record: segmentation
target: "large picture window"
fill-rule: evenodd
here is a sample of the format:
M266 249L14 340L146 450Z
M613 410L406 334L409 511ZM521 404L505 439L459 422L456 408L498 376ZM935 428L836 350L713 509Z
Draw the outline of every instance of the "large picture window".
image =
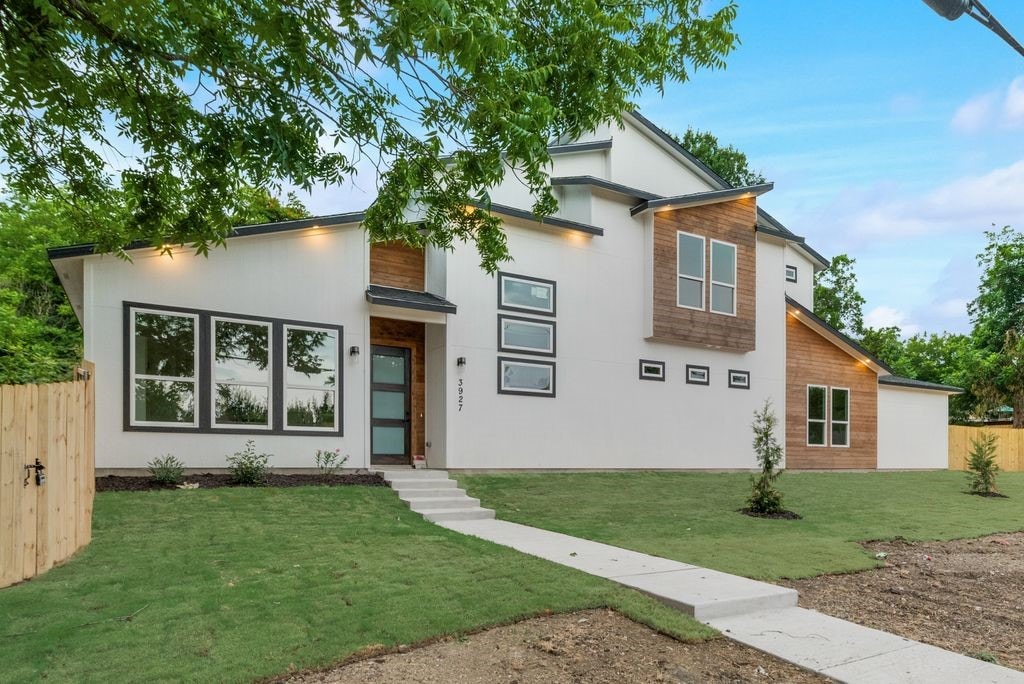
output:
M679 231L677 235L677 305L684 308L705 309L705 241L702 237Z
M129 355L130 375L129 419L132 425L183 427L199 425L195 402L198 392L198 316L192 314L136 309L130 321Z
M125 395L124 426L125 430L294 434L342 434L340 350L342 327L222 313L125 303Z
M716 313L731 315L736 315L736 246L728 243L712 240L711 245L711 310Z

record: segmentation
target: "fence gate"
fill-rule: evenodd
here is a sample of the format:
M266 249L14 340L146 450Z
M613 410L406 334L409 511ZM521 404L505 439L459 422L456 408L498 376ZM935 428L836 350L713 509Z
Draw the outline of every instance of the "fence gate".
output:
M0 588L28 579L63 561L89 543L95 483L94 476L95 421L93 363L85 362L75 373L75 381L36 385L0 385Z

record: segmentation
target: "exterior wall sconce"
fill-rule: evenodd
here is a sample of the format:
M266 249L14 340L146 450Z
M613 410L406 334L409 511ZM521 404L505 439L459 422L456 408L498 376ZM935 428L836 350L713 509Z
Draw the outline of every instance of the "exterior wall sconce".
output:
M355 357L359 355L360 354L360 350L358 346L351 346L349 350L349 353L350 357Z
M466 365L466 357L458 357L456 362L458 367L462 367Z

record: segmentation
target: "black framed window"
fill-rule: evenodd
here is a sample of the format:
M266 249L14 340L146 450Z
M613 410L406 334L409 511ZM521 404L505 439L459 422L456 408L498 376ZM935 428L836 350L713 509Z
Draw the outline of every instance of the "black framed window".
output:
M505 357L498 357L498 392L502 394L515 395L555 397L555 363L551 361L530 360Z
M745 389L750 389L750 375L749 371L737 370L730 369L728 372L728 385L730 388Z
M639 361L639 379L644 380L664 381L666 377L666 362L641 359Z
M798 270L797 266L789 265L785 265L785 277L786 281L794 283L798 282Z
M704 385L710 385L710 368L707 366L688 364L686 366L686 381L689 384Z
M125 431L206 432L249 434L343 435L340 350L343 336L342 326L176 307L124 302L124 427Z
M498 350L504 352L548 356L555 356L556 325L553 320L533 319L498 314Z
M556 281L504 272L498 272L498 308L513 311L538 315L554 316L556 311Z

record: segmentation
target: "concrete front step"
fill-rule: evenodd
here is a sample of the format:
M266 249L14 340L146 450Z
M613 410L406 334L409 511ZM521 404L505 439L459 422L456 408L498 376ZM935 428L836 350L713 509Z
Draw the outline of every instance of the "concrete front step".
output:
M443 497L403 499L409 506L412 511L419 512L424 512L432 510L474 508L479 508L479 499L465 497Z
M463 521L492 519L496 516L494 510L476 507L478 508L454 508L431 510L422 512L424 519L431 522Z
M458 485L457 481L445 479L403 479L391 480L389 483L394 490L409 490L418 489L422 490L441 489L456 489Z
M449 480L448 472L442 470L412 469L403 469L401 470L377 470L375 472L381 475L386 481L391 482L397 480Z
M449 487L427 489L421 488L401 488L395 487L394 489L401 500L406 501L411 499L436 498L455 498L465 496L466 494L465 490Z

